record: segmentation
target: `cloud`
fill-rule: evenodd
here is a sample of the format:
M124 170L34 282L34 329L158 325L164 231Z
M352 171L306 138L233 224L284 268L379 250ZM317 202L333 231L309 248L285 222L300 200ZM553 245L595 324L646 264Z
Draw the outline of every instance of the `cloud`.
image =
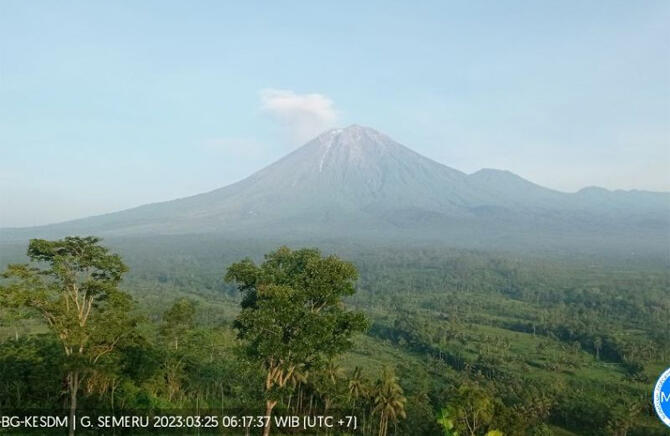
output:
M304 94L297 94L292 90L270 89L264 89L260 91L261 109L275 119L286 129L292 140L297 141L301 144L311 139L326 130L333 127L337 121L338 114L331 99L324 95L316 93Z

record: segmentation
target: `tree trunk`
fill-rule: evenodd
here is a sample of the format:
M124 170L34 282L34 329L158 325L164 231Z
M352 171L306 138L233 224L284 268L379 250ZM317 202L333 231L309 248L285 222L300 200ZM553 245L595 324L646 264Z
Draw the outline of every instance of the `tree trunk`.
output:
M79 377L79 371L71 371L68 375L68 387L70 392L69 416L68 425L69 429L68 434L70 436L74 436L75 432L75 414L77 406L77 396L80 382Z
M17 396L16 394L17 401L16 403L17 407L20 407L21 403L21 398L20 383L15 383L15 385Z
M269 436L270 434L271 422L271 417L272 411L276 404L277 404L277 400L266 400L266 410L265 415L267 420L263 431L263 436Z
M223 401L224 403L223 398L223 383L221 383L221 413L223 416Z

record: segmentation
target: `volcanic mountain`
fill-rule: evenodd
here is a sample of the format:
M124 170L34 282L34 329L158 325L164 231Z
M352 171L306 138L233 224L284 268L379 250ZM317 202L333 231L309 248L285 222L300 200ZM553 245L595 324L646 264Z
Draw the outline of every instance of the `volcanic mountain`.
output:
M575 193L564 193L544 188L506 171L485 169L469 175L431 160L396 142L387 136L370 128L354 125L346 128L327 131L278 161L237 183L206 193L166 202L151 204L115 213L29 229L4 229L0 234L4 240L38 236L59 236L67 234L93 234L107 236L214 233L240 237L283 239L365 239L407 241L438 241L468 246L549 245L599 244L623 246L653 246L663 251L670 245L670 194L638 191L610 191L600 188L587 188Z

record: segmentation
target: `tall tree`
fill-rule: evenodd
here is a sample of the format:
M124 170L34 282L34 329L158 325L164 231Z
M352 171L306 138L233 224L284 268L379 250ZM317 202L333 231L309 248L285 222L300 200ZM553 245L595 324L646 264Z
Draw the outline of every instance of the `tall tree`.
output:
M172 347L173 345L175 351L178 350L180 339L184 337L188 331L194 327L196 310L194 302L186 298L179 298L163 315L163 322L160 328L160 333Z
M489 426L494 416L494 404L489 393L477 386L472 384L464 384L460 386L453 399L448 406L443 412L443 418L453 423L457 429L471 436L475 436L480 433Z
M352 375L349 377L347 388L348 400L352 405L355 411L356 407L357 400L365 396L368 390L367 383L362 374L362 369L358 366L354 368Z
M183 394L182 387L185 377L186 360L192 355L187 348L189 344L188 337L194 334L196 308L194 301L185 298L178 298L170 308L163 313L162 320L159 330L160 338L165 347L164 352L163 368L167 394L169 401L180 400Z
M600 351L602 347L602 339L599 335L593 339L593 345L595 352L596 356L596 360L600 360Z
M74 435L74 419L77 406L78 393L83 380L103 358L116 349L120 341L133 333L136 321L130 314L132 303L130 296L119 290L118 285L127 269L118 255L109 253L108 249L99 245L100 239L95 237L67 237L61 240L51 241L36 238L30 241L27 252L32 264L11 264L3 275L11 282L1 290L15 301L39 314L58 338L65 352L67 373L66 377L69 396L69 434Z
M266 414L268 418L263 435L269 435L272 410L277 403L278 391L285 387L298 368L311 374L333 358L352 347L351 335L366 328L367 322L363 314L347 310L342 303L342 298L354 294L357 272L353 264L344 261L335 256L323 257L317 249L302 249L293 251L286 247L282 247L266 255L263 263L257 265L248 258L230 266L226 275L226 280L236 282L243 295L242 309L236 320L236 325L240 338L244 340L247 356L261 365L265 373Z
M401 418L406 418L406 413L405 408L407 400L403 395L403 391L393 370L388 367L383 367L381 378L376 383L373 399L374 405L373 410L373 414L379 414L380 418L378 436L386 436L388 429L388 425L389 421L397 422Z

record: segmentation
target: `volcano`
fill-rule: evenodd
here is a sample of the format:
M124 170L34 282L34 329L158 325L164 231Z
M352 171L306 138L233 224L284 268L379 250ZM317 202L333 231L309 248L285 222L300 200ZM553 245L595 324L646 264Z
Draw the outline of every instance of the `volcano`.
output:
M544 188L507 171L488 169L468 174L438 163L413 151L374 129L353 125L346 128L329 130L272 164L236 183L213 191L185 198L142 206L114 213L28 229L5 229L0 232L2 240L16 240L39 236L56 237L71 234L93 234L103 236L169 235L180 234L224 234L232 237L286 239L327 239L417 241L437 241L464 246L504 248L510 246L573 246L586 244L629 249L633 246L666 250L670 245L670 194L639 191L611 191L600 188L587 188L575 193L566 193Z

